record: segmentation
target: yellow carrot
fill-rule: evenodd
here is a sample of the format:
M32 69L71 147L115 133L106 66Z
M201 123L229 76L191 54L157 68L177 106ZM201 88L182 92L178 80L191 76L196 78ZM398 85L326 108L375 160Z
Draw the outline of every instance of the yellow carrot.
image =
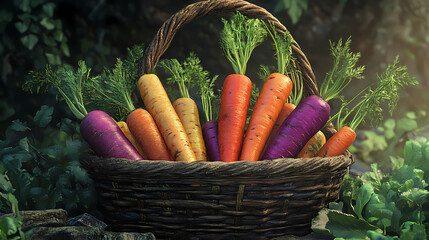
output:
M207 161L206 153L206 149L201 127L197 105L196 105L195 101L189 98L182 97L173 102L173 106L177 113L190 140L192 148L198 161Z
M117 122L117 123L121 130L134 147L144 159L147 159L147 157L144 153L140 146L137 142L132 134L129 129L127 123L123 121L122 121Z
M311 158L316 156L319 151L326 142L326 138L324 134L320 131L318 131L305 145L297 156L297 158Z
M146 74L141 76L138 82L138 85L142 99L147 109L154 119L169 150L175 161L186 161L188 162L197 160L195 155L192 149L190 141L178 116L172 105L170 100L162 84L157 76L153 74Z

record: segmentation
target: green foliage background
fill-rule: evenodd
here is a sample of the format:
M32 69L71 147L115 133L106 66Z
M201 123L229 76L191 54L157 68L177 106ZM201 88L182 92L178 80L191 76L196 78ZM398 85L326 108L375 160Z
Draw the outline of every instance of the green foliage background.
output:
M42 71L47 63L55 66L67 64L77 68L78 60L84 60L95 74L100 74L105 67L113 68L117 57L124 58L129 48L137 44L148 45L158 29L166 19L183 7L196 1L186 0L77 1L67 0L11 0L0 2L0 128L2 171L8 170L8 175L14 185L11 191L16 195L22 209L37 208L64 207L74 215L93 207L92 202L86 206L78 205L92 193L90 181L78 164L77 156L86 147L76 130L78 122L72 116L63 101L56 101L56 92L52 90L42 96L21 91L29 70ZM322 80L331 66L331 57L329 53L329 40L347 39L350 35L353 40L351 47L354 52L361 52L362 56L358 64L367 66L363 75L371 77L362 81L354 82L344 91L348 99L374 79L377 72L381 72L399 54L401 63L408 66L410 73L422 84L415 88L409 88L404 92L393 116L387 116L383 128L373 129L364 125L355 146L356 156L367 162L388 162L388 155L384 153L387 148L390 153L401 154L400 148L409 137L426 133L422 130L428 124L426 114L429 110L428 84L429 72L426 67L429 62L429 31L428 10L416 0L328 0L324 1L310 0L278 0L272 1L248 0L265 8L284 24L301 47L311 63L317 79ZM183 60L194 51L211 75L219 75L218 85L233 70L220 50L218 41L222 23L219 15L211 15L189 23L179 31L163 57ZM254 83L254 89L260 88L262 81L256 78L259 64L273 65L273 52L269 43L257 47L248 64L248 73ZM69 197L78 204L63 201ZM378 149L368 149L377 145L384 144ZM138 108L140 99L133 99ZM340 107L333 102L332 109ZM44 198L52 201L42 202Z

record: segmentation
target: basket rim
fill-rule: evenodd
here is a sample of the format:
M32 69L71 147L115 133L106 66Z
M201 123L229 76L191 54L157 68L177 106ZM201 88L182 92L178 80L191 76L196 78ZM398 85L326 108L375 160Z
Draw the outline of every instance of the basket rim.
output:
M343 155L332 157L294 158L284 158L271 160L227 162L217 161L213 162L209 161L182 162L174 161L152 160L133 160L113 158L102 158L89 151L81 153L79 159L83 167L91 173L97 175L109 178L117 176L122 176L132 179L159 177L173 177L210 178L214 177L233 178L245 177L260 178L282 177L286 175L295 175L299 176L316 174L318 175L331 173L349 168L354 162L353 155L348 151Z

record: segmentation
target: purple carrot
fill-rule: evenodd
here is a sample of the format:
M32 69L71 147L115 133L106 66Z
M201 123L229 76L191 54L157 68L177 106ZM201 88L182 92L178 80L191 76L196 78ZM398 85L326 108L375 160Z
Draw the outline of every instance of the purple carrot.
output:
M320 97L313 95L302 100L281 125L276 133L267 149L263 155L262 159L292 158L296 157L307 142L325 125L329 118L330 114L330 106Z
M112 118L107 113L97 110L88 113L81 122L80 131L84 139L95 152L102 157L107 158L123 158L133 160L139 160L143 159L142 157L125 136L122 132L120 128Z
M202 128L203 136L206 145L208 156L209 161L220 161L220 155L218 141L218 123L216 120L212 120L205 123Z

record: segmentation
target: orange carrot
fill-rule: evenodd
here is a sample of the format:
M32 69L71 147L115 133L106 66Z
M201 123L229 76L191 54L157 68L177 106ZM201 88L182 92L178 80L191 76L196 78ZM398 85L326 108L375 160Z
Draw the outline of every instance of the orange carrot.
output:
M351 146L354 141L356 137L356 135L355 131L351 128L347 126L344 126L329 139L328 140L323 146L317 154L318 157L328 157L337 156L342 154Z
M173 102L173 106L176 111L190 140L192 148L198 161L207 161L205 144L200 123L199 115L197 106L195 101L190 98L182 97Z
M138 85L142 99L147 109L154 119L165 142L169 150L175 161L196 161L196 157L192 149L190 141L178 116L174 109L168 96L158 77L153 74L146 74L141 76L138 82Z
M282 108L273 127L267 140L263 150L260 155L261 156L265 151L268 146L271 142L272 139L283 122L290 114L296 107L297 106L291 103L285 103L282 107Z
M310 158L315 157L321 148L326 142L326 138L324 134L320 131L318 131L305 145L297 156L297 158Z
M136 140L132 133L130 131L128 126L126 122L122 121L117 122L117 123L121 130L134 147L144 159L147 159L147 157L144 153L138 142Z
M251 81L247 76L240 74L229 74L224 82L221 97L220 109L218 122L219 142L219 147L221 160L227 162L233 162L238 160L242 144L244 131L246 122L247 112L250 100L252 85Z
M173 159L170 154L164 141L154 120L148 111L140 108L135 110L129 114L126 121L129 128L142 150L146 153L147 159L152 160L167 160L172 161Z
M231 63L235 74L231 74L227 76L224 82L221 97L220 109L218 123L218 138L220 155L221 161L232 162L238 160L242 145L247 115L252 89L252 82L245 74L248 61L254 48L264 41L267 33L262 21L254 18L249 18L238 12L232 16L229 22L223 19L224 24L224 28L221 32L220 43L225 55Z
M262 151L281 110L292 90L292 81L286 75L279 73L272 73L266 80L259 96L255 104L244 139L240 157L240 161L257 161Z

